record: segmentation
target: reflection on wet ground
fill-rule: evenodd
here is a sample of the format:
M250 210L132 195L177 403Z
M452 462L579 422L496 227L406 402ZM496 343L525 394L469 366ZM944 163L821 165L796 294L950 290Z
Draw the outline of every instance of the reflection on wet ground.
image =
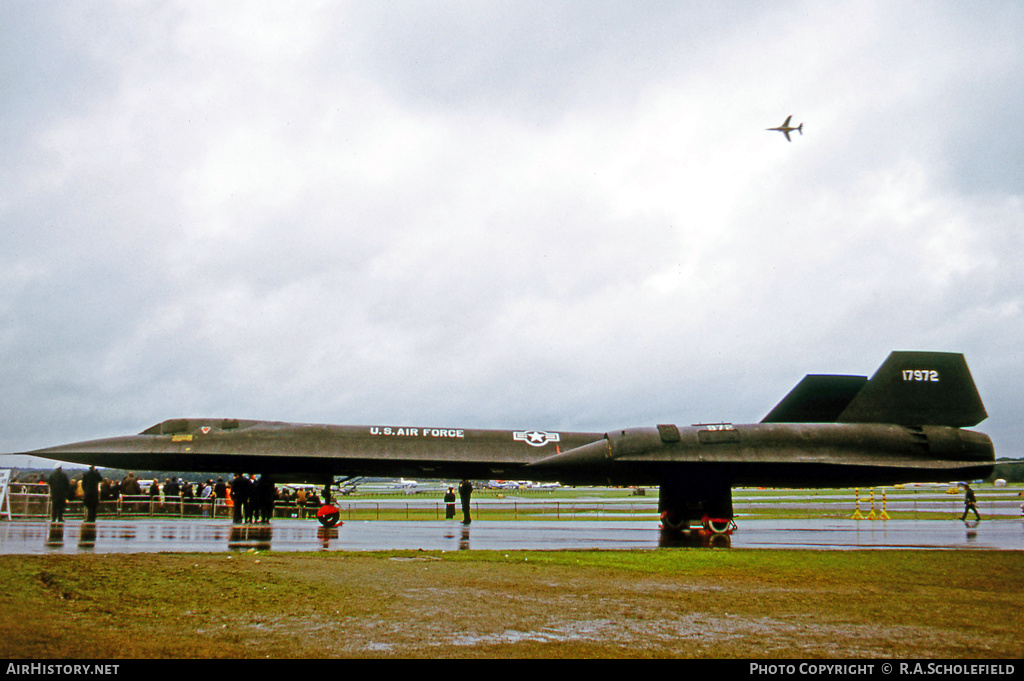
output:
M59 524L40 521L0 521L0 554L184 552L260 551L481 550L653 549L686 546L831 550L858 549L955 549L1024 550L1024 520L987 520L980 522L921 520L742 520L733 535L703 536L695 532L681 538L663 536L656 521L477 521L467 527L453 521L352 521L331 529L309 520L279 519L268 525L235 525L223 520L140 519L134 520L101 520L95 524L74 520Z

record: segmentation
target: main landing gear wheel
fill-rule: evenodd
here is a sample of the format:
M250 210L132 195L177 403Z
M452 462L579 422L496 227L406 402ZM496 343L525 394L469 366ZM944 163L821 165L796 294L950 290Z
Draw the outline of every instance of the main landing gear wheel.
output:
M334 527L340 524L340 512L338 508L330 504L324 504L317 512L317 518L321 525L328 528Z
M714 535L731 534L736 527L735 523L732 519L726 518L710 518L705 516L702 523L706 531Z
M690 530L690 522L688 518L679 518L669 512L662 512L660 520L664 529L672 533L681 533Z
M697 531L704 535L729 535L737 528L733 518L711 518L705 515L700 521ZM694 527L691 523L691 519L674 517L672 513L662 513L661 520L663 529L677 534L691 531Z

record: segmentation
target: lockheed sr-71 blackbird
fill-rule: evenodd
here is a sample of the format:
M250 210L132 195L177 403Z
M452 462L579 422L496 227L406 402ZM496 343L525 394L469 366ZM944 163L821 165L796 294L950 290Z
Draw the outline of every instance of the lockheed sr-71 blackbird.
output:
M409 426L339 426L211 418L174 419L157 424L137 435L81 442L28 452L32 456L120 469L210 472L260 472L280 481L297 479L329 485L336 477L358 475L450 479L527 479L575 485L658 486L663 527L688 530L693 522L713 531L725 531L733 519L732 488L738 486L801 487L862 487L912 482L940 482L987 477L994 466L994 448L989 436L968 429L988 417L962 354L894 351L873 376L808 375L759 423L746 425L722 423L682 426L667 424L599 432L558 432L543 430L487 430Z

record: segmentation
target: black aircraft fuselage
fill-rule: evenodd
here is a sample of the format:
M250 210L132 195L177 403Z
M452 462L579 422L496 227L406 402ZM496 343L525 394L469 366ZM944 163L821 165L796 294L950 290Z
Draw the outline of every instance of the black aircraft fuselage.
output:
M987 416L962 355L949 353L895 352L870 380L860 376L808 375L761 423L741 425L728 423L630 428L603 433L532 430L485 430L412 426L342 426L225 419L176 419L162 422L136 435L95 440L34 451L30 455L109 468L209 472L243 471L270 474L277 480L330 481L339 476L424 477L442 479L527 479L575 485L601 484L658 486L663 520L672 527L704 518L732 519L731 487L741 486L800 487L853 487L915 482L942 482L986 477L994 466L994 450L989 436L964 428L975 425Z

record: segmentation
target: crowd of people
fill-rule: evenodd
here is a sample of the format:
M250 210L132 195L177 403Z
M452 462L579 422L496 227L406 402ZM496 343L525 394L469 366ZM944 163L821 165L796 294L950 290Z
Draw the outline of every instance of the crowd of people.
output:
M302 518L315 513L321 504L319 495L311 489L278 487L269 475L245 475L238 473L228 482L222 477L195 482L177 478L155 479L143 482L130 471L121 481L102 477L94 467L71 479L59 466L48 476L42 476L30 483L15 483L18 492L48 494L51 500L51 521L62 522L69 502L81 501L88 521L95 521L100 502L119 502L131 512L142 512L146 509L167 512L186 503L200 507L204 516L209 515L217 503L231 505L234 522L268 523L273 516L275 507L281 504L296 508Z

